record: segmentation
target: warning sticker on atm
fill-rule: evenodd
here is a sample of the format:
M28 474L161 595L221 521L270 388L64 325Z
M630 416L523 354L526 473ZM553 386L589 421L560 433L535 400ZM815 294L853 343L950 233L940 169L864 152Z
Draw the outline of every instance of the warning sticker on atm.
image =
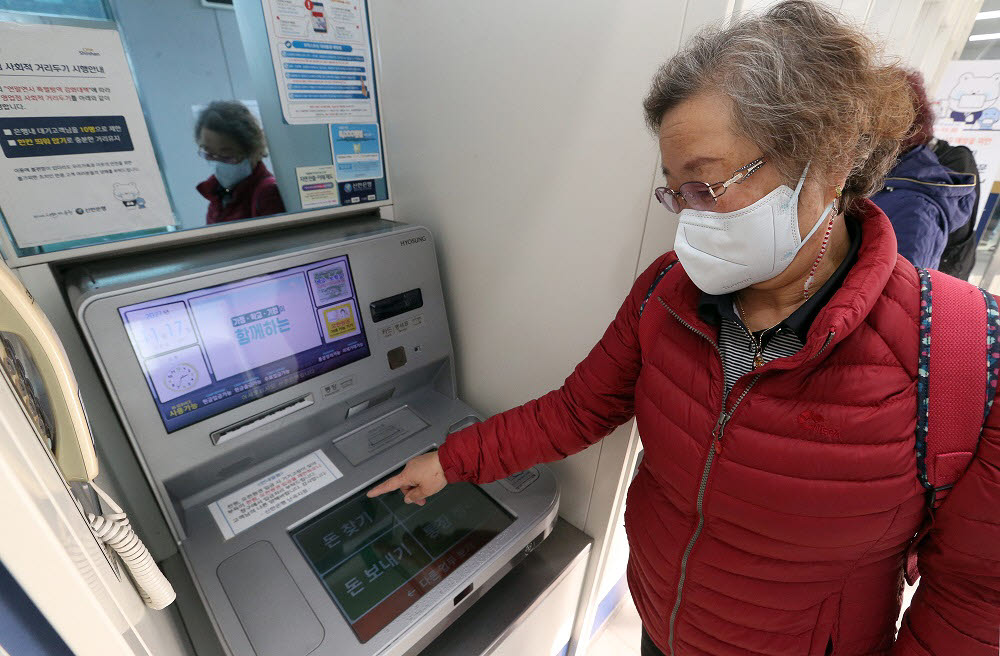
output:
M357 334L360 330L357 319L355 304L351 301L321 309L322 320L324 327L324 335L327 341L334 341Z
M320 449L210 504L209 510L226 540L262 521L273 514L340 478L342 474Z

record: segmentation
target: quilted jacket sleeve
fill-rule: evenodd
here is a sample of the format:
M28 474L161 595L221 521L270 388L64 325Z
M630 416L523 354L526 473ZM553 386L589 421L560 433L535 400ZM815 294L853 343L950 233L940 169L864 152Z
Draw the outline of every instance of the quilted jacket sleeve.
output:
M904 190L893 191L892 203L886 202L887 207L883 208L890 220L896 234L899 253L916 266L930 268L938 268L941 256L947 243L948 235L948 221L940 206L929 200L923 195Z
M560 389L449 436L438 452L448 482L464 480L484 483L503 478L539 463L565 458L590 446L632 417L634 409L634 387L641 365L638 331L639 308L656 276L667 260L665 255L641 275L600 341L566 380Z
M934 526L919 550L920 581L891 654L895 656L997 656L1000 627L1000 404L994 403L975 459L936 514Z

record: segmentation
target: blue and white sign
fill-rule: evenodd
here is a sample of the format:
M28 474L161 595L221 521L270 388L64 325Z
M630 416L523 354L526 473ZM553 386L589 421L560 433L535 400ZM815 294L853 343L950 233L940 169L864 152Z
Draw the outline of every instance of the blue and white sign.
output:
M384 177L378 124L334 124L330 126L332 148L337 180L340 182L378 179Z
M283 114L288 124L319 124L340 121L376 121L374 78L366 0L261 0Z

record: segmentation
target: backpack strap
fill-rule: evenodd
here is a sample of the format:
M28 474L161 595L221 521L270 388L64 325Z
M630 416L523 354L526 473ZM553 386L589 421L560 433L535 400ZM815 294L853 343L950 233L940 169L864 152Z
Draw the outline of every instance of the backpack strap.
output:
M917 385L916 460L918 479L927 492L928 516L916 537L912 540L907 554L906 577L911 584L920 576L917 567L917 546L933 525L933 514L965 471L975 454L985 421L991 410L1000 374L1000 312L992 295L966 282L938 272L918 268L920 283L920 316Z
M674 266L679 261L675 259L667 264L658 274L649 288L647 293L639 309L639 317L641 318L646 305L652 296L656 288L665 276Z
M921 282L920 348L917 385L918 411L916 452L918 478L929 494L928 505L933 509L939 507L947 493L964 472L975 453L985 420L991 408L996 390L998 371L997 337L1000 330L996 301L991 295L968 283L935 271L918 269Z

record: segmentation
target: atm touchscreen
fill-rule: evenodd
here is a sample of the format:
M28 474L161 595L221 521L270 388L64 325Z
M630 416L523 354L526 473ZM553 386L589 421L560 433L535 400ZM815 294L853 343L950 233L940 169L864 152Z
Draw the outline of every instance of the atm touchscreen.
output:
M120 315L167 432L174 431L368 356L370 352L347 256L342 256L220 285L174 295L119 308Z
M360 641L366 642L511 524L515 519L477 486L467 483L455 483L428 499L424 506L405 504L399 491L370 499L360 492L290 531L292 537Z

